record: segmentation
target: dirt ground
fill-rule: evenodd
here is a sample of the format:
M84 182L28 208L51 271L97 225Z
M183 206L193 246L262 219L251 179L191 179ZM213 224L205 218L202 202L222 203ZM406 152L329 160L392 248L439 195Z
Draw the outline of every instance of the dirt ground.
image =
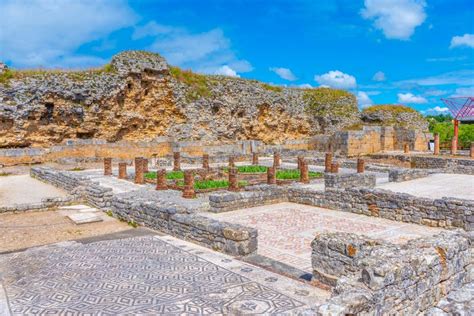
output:
M95 236L127 230L132 228L126 223L122 222L110 217L102 222L77 225L73 223L60 212L56 211L46 211L44 212L10 213L0 214L0 253L10 251L58 242Z

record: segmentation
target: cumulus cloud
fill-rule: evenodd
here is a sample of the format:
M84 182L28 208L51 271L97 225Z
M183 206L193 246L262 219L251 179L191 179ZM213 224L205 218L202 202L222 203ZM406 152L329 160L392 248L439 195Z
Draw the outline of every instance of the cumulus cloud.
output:
M322 86L326 86L334 88L345 89L350 89L356 87L356 79L355 77L337 70L334 70L324 74L315 76L314 79L317 82Z
M222 66L216 70L214 74L218 75L222 75L234 77L240 77L235 70L234 70L227 65L224 65Z
M196 71L211 74L224 71L231 72L223 67L226 66L236 73L247 72L254 69L248 61L237 58L231 47L231 42L224 34L222 30L218 28L199 33L193 33L184 28L158 24L153 21L136 28L132 37L136 39L143 38L152 38L152 43L149 48L163 55L170 64L192 69Z
M465 34L462 36L454 36L451 41L450 48L461 47L463 46L467 47L474 48L474 34Z
M411 37L415 30L415 28L422 24L426 18L425 8L426 4L424 0L364 0L365 7L361 11L362 17L374 21L374 26L378 29L382 30L386 38L393 39L407 40Z
M382 71L379 71L375 73L372 79L373 81L382 82L386 80L386 76L385 75Z
M435 107L427 109L428 110L421 111L423 114L428 115L446 114L449 114L450 110L446 107L435 106Z
M395 83L398 85L416 85L425 86L448 85L458 85L462 86L471 85L474 83L474 70L470 69L465 69L467 70L462 70L445 73L438 75L422 78L405 80Z
M96 66L102 59L76 54L77 50L81 45L105 38L114 31L133 25L136 20L135 14L128 6L126 1L87 0L65 1L46 0L40 1L14 0L2 0L0 4L0 19L1 23L0 40L1 45L0 54L0 59L11 62L16 67L38 67L42 66L55 67L77 67Z
M357 100L360 108L365 108L371 106L373 103L373 101L372 101L367 93L362 91L359 91L357 94Z
M292 72L290 69L286 68L277 67L273 67L269 70L275 73L280 77L283 79L290 81L295 81L297 78Z
M297 85L297 87L307 89L313 88L314 87L307 83L303 83L305 84L301 84Z
M398 102L403 103L420 104L429 102L422 96L417 96L411 93L399 93L397 94L398 98Z
M454 96L474 96L474 86L470 87L462 88L457 88Z

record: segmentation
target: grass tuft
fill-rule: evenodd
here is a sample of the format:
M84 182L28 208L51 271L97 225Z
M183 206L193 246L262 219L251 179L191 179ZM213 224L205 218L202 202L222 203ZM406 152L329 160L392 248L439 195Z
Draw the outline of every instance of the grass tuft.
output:
M182 171L170 171L172 172L167 172L166 177L168 180L183 179L184 179L184 172ZM145 173L144 177L147 179L156 179L157 177L157 173L155 172L147 172L149 173Z

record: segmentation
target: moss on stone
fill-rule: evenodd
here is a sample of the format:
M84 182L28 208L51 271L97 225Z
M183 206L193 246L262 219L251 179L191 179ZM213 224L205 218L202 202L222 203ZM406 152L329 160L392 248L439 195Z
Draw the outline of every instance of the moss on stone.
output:
M397 114L407 112L412 113L416 113L417 111L410 107L402 105L383 104L381 105L375 105L368 107L363 110L363 113L371 113L383 111L390 112L394 114Z
M170 69L170 74L174 77L179 81L189 86L190 90L188 92L187 97L190 101L198 99L202 97L211 97L212 93L209 87L210 83L210 78L205 75L195 73L189 70L183 70L177 67L171 66Z
M354 95L344 90L341 90L329 88L317 88L315 89L305 89L304 91L303 98L307 105L307 110L312 114L316 116L325 116L329 115L342 116L358 112L356 99Z
M263 83L261 84L264 89L275 92L282 92L283 90L283 88L278 86L271 85L269 84Z

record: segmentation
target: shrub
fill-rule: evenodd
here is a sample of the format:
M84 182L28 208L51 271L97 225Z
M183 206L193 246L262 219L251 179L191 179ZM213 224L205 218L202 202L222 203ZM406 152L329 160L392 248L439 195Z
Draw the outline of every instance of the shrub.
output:
M11 69L7 69L1 73L0 76L0 83L5 84L9 81L8 80L14 77L14 73Z
M454 135L454 127L452 122L437 122L439 123L430 124L430 132L435 133L439 133L440 137L440 144L446 143L444 144L449 147L452 139ZM474 142L474 124L464 124L460 123L459 127L458 146L462 148L470 148L471 142Z

